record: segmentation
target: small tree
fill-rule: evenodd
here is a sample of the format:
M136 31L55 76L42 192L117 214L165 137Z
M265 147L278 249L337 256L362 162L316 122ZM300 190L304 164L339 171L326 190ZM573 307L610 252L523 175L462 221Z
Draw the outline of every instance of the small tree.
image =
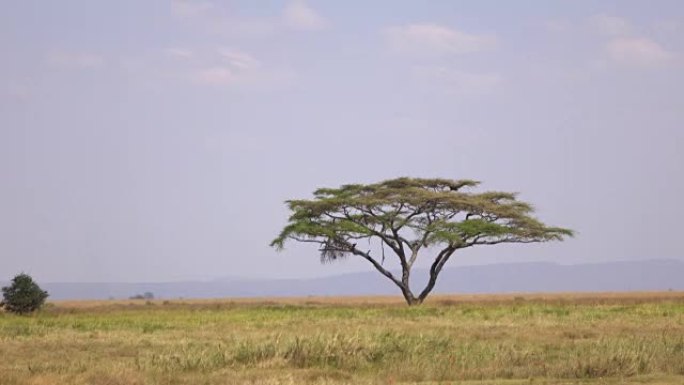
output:
M154 294L151 292L145 292L142 294L137 294L133 296L129 297L129 299L136 300L150 300L154 299Z
M48 296L47 292L42 290L33 280L29 275L22 273L14 277L10 285L2 288L3 296L3 300L0 304L0 307L4 307L8 311L13 313L22 314L30 313L40 308L44 303Z
M492 245L504 243L529 243L561 240L573 234L572 230L547 226L531 216L533 209L531 205L517 200L515 193L499 192L474 193L463 191L467 188L477 186L479 182L468 180L400 178L369 185L352 184L336 188L317 189L312 200L291 200L286 202L292 213L288 224L270 245L282 249L287 240L319 244L322 263L354 255L368 261L382 274L398 286L409 306L422 303L432 290L443 267L456 250L482 245ZM412 267L422 252L431 252L432 260L427 285L415 295L409 284ZM401 278L384 266L386 248L394 254L401 269ZM369 243L374 239L381 243L375 249L363 247L362 240Z

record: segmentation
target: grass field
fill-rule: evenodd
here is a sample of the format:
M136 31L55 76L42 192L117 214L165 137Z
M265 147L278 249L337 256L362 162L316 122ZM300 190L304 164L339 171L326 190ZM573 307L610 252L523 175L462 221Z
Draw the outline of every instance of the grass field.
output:
M435 296L422 307L406 308L398 297L269 299L249 300L55 302L35 316L23 317L0 313L0 385L36 384L111 385L140 384L394 384L412 383L427 384L477 383L500 384L684 384L684 293L634 293L483 296Z

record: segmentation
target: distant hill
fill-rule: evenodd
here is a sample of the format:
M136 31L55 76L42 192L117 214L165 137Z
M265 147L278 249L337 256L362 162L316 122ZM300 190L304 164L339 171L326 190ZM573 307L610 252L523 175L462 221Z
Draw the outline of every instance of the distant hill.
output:
M684 262L675 260L649 260L645 261L615 262L573 265L561 265L553 263L530 263L498 264L447 268L442 272L434 293L486 293L584 291L637 291L684 290ZM40 285L50 293L50 299L90 299L125 298L146 292L153 292L156 298L197 298L330 295L364 295L399 294L398 289L386 279L375 272L362 272L312 279L254 280L238 279L228 279L209 281L154 283L45 283ZM414 287L422 286L428 272L424 270L416 270L413 276L422 278L413 283Z

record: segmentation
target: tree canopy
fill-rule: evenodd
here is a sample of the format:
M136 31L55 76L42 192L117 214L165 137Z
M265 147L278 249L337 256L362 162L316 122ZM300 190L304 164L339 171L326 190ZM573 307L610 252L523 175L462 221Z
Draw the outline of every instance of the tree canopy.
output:
M25 314L30 313L40 308L44 303L48 296L47 292L42 290L33 280L29 275L23 273L15 276L9 286L2 288L3 300L0 304L0 307L4 307L9 312L20 314Z
M373 184L350 184L335 188L321 188L315 191L313 199L285 201L291 212L288 223L270 245L280 250L288 240L319 244L321 261L328 262L351 256L356 256L367 260L382 274L398 286L409 305L422 303L434 287L439 273L456 250L482 245L492 245L504 243L527 243L557 241L573 235L573 230L547 226L532 216L534 210L530 204L517 200L517 193L492 191L476 193L468 190L479 185L478 181L468 180L430 179L402 177ZM415 296L409 285L411 270L417 259L424 254L431 255L430 275L426 287ZM396 257L401 268L401 276L397 276L384 265L386 247ZM380 240L380 250L367 250L361 246L363 240Z

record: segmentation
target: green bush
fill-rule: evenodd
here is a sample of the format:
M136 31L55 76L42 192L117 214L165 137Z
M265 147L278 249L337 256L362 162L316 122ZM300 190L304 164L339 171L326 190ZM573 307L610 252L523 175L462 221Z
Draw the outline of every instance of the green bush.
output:
M47 292L42 290L33 280L29 275L23 273L14 277L10 285L2 288L3 300L0 304L0 306L9 312L20 314L25 314L30 313L40 308L44 303L48 296Z

